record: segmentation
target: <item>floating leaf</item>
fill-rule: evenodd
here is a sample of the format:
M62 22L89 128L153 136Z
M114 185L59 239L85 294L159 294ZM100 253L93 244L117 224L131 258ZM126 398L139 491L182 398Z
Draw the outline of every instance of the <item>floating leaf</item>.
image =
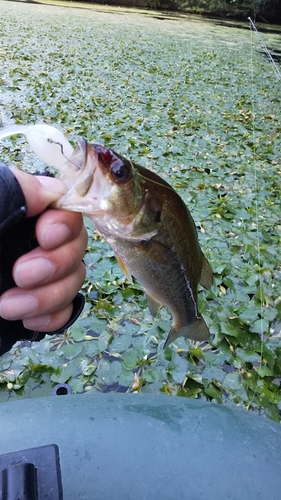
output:
M126 367L131 369L135 367L136 367L137 360L139 356L139 353L134 349L128 349L122 356L122 358L123 362Z
M86 334L86 332L85 328L76 324L71 327L71 334L73 338L77 341L80 341L84 339Z

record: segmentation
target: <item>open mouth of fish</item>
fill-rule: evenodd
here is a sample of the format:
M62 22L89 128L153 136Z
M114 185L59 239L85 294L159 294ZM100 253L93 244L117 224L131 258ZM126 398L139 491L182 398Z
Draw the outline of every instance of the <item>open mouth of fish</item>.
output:
M93 144L87 143L85 139L81 138L78 143L72 155L60 170L59 178L67 186L68 190L58 201L54 203L54 207L73 211L77 211L85 213L89 215L97 215L107 209L106 201L111 193L112 189L99 166L100 158L108 154L108 149L98 144Z

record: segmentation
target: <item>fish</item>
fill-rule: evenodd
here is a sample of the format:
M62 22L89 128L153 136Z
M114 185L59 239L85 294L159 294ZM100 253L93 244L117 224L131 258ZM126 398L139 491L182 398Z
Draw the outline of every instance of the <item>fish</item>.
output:
M173 317L172 326L164 345L164 349L179 337L183 336L194 341L205 341L210 337L209 329L198 309L198 284L208 290L213 284L213 272L200 247L196 227L191 215L183 200L171 185L154 172L127 159L105 146L80 139L78 144L71 157L60 170L60 179L67 185L67 192L52 206L56 208L83 212L92 220L97 230L113 249L119 264L128 279L132 276L142 285L151 315L155 317L160 307L166 304Z

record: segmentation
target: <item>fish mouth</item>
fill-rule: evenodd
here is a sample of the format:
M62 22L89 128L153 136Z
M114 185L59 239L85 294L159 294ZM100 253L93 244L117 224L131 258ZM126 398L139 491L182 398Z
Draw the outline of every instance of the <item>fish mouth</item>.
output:
M52 205L52 207L66 210L82 212L86 214L97 214L101 213L104 201L110 195L111 187L106 180L99 166L99 156L101 152L105 155L108 150L104 146L93 143L88 143L84 138L80 138L73 153L69 159L60 170L59 174L59 178L66 186L68 190L63 196Z

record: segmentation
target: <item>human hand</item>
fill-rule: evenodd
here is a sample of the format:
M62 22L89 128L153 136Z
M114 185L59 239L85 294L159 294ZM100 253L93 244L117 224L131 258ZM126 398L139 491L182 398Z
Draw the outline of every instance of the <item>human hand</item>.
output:
M82 262L87 243L87 231L83 225L82 214L51 209L45 210L50 204L58 199L66 191L63 183L56 179L42 176L33 176L17 170L12 170L21 186L25 197L28 209L28 216L34 216L41 213L36 224L36 237L40 246L20 257L15 263L13 269L13 277L17 287L11 289L2 294L0 298L0 317L9 320L22 320L25 328L42 332L52 332L62 327L67 323L71 316L73 308L72 302L85 278L85 268Z

